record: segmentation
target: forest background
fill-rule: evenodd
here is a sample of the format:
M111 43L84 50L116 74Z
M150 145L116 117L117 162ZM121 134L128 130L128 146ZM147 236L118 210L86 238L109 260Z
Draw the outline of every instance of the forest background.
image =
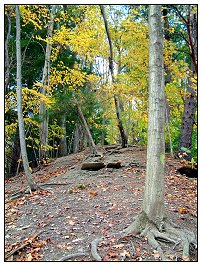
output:
M142 6L129 10L129 7L112 6L107 10L115 63L114 76L115 81L110 80L109 49L103 24L98 17L99 7L72 6L67 13L72 25L65 25L67 18L59 16L65 12L59 5L55 15L55 27L60 27L54 33L50 43L51 55L50 59L44 58L45 50L48 46L46 36L50 21L47 7L43 8L44 16L47 20L45 24L37 18L37 9L24 6L21 18L24 23L22 27L22 36L24 28L26 36L22 37L22 52L24 49L24 61L22 67L23 77L23 111L27 133L28 160L32 162L32 167L36 167L44 159L53 158L81 150L90 144L81 120L78 116L77 109L80 108L88 124L95 144L114 144L120 142L124 147L123 138L119 124L123 127L126 140L129 144L147 145L147 130L148 82L147 78L148 60L148 42L146 21L148 12ZM190 74L194 65L190 65L189 47L183 35L189 35L186 31L186 23L182 18L172 17L176 10L165 16L165 52L166 84L166 110L167 114L166 133L166 148L174 157L174 153L185 153L194 163L197 159L197 149L196 88L195 73L191 78ZM20 168L20 153L19 144L15 140L19 138L16 134L17 125L15 115L16 98L14 86L12 79L15 67L11 67L5 71L10 72L9 84L6 84L6 125L5 129L6 139L6 153L10 158L6 164L6 176L13 175L15 170ZM192 105L192 114L189 114L189 118L183 117L183 112L186 113L186 98L192 99L187 103ZM48 73L43 72L44 80L41 75L47 60L51 61L51 66ZM182 119L191 124L186 128L181 127ZM29 54L32 47L35 60ZM190 82L194 93L189 92ZM177 10L182 14L188 10ZM12 47L12 37L8 43ZM134 41L142 46L133 45ZM34 105L30 98L35 99ZM131 30L135 24L136 30ZM85 13L82 20L80 16ZM40 128L38 133L36 127ZM176 22L176 26L171 25Z
M89 102L93 104L93 108L92 106L85 106L86 103L85 100L86 95L85 94L86 86L82 86L82 80L80 84L80 88L77 83L77 88L72 88L73 90L73 99L75 102L73 101L73 105L77 107L79 112L79 107L85 112L83 112L86 119L90 125L90 130L97 145L100 141L100 143L104 144L104 140L105 138L107 144L117 143L118 142L122 144L123 147L123 142L121 134L119 134L119 128L115 127L112 126L111 131L110 133L110 121L108 125L108 121L103 123L102 119L98 121L98 125L103 124L104 124L106 130L107 126L109 128L103 133L105 134L99 134L99 133L103 132L103 127L102 127L100 132L99 131L99 127L97 128L98 127L93 125L97 125L95 121L91 121L90 116L88 112L95 107L94 97L93 96L90 102L88 98L87 103L89 103ZM147 121L145 121L145 124L141 125L140 128L138 127L138 131L134 133L129 127L131 122L131 121L135 117L132 117L130 111L127 114L127 118L125 122L124 119L124 113L126 109L130 110L130 104L124 104L128 101L127 95L127 91L128 87L126 87L126 89L125 94L121 95L122 90L121 90L112 84L112 87L110 88L113 96L114 96L118 95L119 97L121 120L123 120L123 124L126 129L126 134L128 138L129 135L129 144L135 144L136 142L141 145L145 145L147 140L146 139L146 133L144 136L145 125ZM55 140L51 143L54 145L47 146L48 150L48 156L41 156L41 159L52 158L65 155L59 149L60 145L61 145L64 134L63 130L58 129L62 125L57 125L57 122L53 122L53 127L51 129L55 138L52 138ZM172 153L172 149L171 145L173 145L173 150L175 153L179 153L179 141L178 144L176 139L175 141L175 137L178 135L173 134L174 138L174 141L173 142L173 138L169 136L169 130L170 130L171 133L172 127L172 125L174 129L174 126L168 121L168 125L169 129L167 128L167 151L171 153ZM84 65L85 71L83 68L81 72L86 72L87 74L86 75L93 79L91 81L91 79L84 82L85 84L89 85L95 85L97 81L98 80L94 80L93 74L95 74L96 73L91 73L91 62L88 62L88 59L84 59L84 63L81 63L80 58L79 60L80 66ZM177 70L174 66L174 72L172 68L169 69L173 75L173 76L178 75L180 75L176 77L183 78L184 78L185 73L187 69L186 70L187 65L186 62L179 61L180 63ZM186 148L186 147L182 146L185 147L181 150L183 151L182 156L184 156L183 152L184 153L189 156L191 152L191 156L190 160L194 159L193 160L192 162L196 160L197 160L197 146L191 148L194 148L190 150L190 146ZM78 148L78 150L74 150L74 145L75 143L70 141L71 145L69 147L69 152L76 152L84 148L85 148L85 145L91 145L87 139L85 141L85 137L84 137L83 141L84 143L84 147L83 146L79 147L79 143L76 143L76 147ZM140 99L140 105L143 105L142 104L147 97L146 93L144 96L144 91L142 92L141 90L139 94L140 94L140 98L135 100L135 106ZM144 122L144 111L143 113L139 113L136 111L141 111L137 108L133 108L133 104L132 102L131 111L134 111L138 113L136 118L139 122L139 116ZM169 47L167 56L167 60L171 59L170 61L174 60L173 59L172 47L169 43ZM44 101L47 105L49 104L48 99L49 101L48 96L46 100L46 98L39 94L35 94L35 92L32 92L37 96L35 97L39 97L40 101ZM126 76L121 79L121 75L119 76L117 75L116 77L118 81L119 85L121 84L121 88L124 88L125 83L121 83L121 81L125 81L125 77L129 78ZM86 136L84 132L77 132L78 136L74 136L76 131L74 128L72 136L73 135L72 139L79 140L78 135L80 136L83 134L83 136ZM124 70L127 68L124 64L123 72L124 73L119 73L119 69L120 65L116 64L118 65L117 69L117 73L120 74L128 74L129 71ZM196 135L197 137L196 126L193 130L193 132L192 141L196 143ZM35 152L35 157L36 159L38 154L40 158L40 146L38 146L38 150L39 154L36 153L38 152ZM180 91L180 95L178 95L177 96L178 101L181 95L181 99L186 99L184 98ZM88 52L91 50L85 50L85 47L81 47L87 52L87 57L89 56ZM178 108L179 114L176 114L176 111L175 113L177 117L179 117L180 111L179 105ZM194 84L194 80L192 80L196 77L192 77L191 81L193 85ZM58 79L60 77L57 72L55 76ZM98 100L102 99L102 95L98 94L99 95ZM78 53L81 57L83 56L79 54L80 50L80 46L78 49ZM173 88L176 87L176 80L175 80ZM74 81L77 80L78 82L78 76L74 76L76 77ZM26 94L25 96L25 103L27 99L28 101L29 97L26 98ZM33 150L33 144L32 147L30 145L30 150ZM97 91L97 87L94 92L93 94L98 92ZM98 104L98 108L97 108L93 110L98 110L99 108L99 102ZM100 116L101 118L106 118L106 116ZM119 56L119 52L116 56L120 59ZM109 84L110 82L111 84L109 76L108 78ZM196 87L192 86L194 89L196 92ZM92 91L87 90L87 94ZM48 114L49 118L50 118L51 113ZM173 94L169 97L172 99ZM184 73L182 69L186 69ZM106 93L103 97L104 100L105 98ZM116 115L114 118L115 122L116 120ZM39 117L39 120L36 122L41 122ZM30 120L28 126L32 127L30 125ZM57 79L57 84L60 83ZM168 83L173 83L169 81L166 82ZM39 88L40 87L42 85L38 84ZM38 40L44 42L42 41L44 40L40 39ZM186 87L186 82L184 83L185 87ZM138 87L139 83L135 85ZM147 105L145 105L145 110L147 107ZM171 86L170 85L169 89L173 87ZM108 69L108 72L110 72L110 69ZM182 84L180 84L179 87L180 88ZM79 104L81 100L82 104ZM107 110L111 109L107 107ZM181 119L182 117L182 111L181 113ZM30 156L29 152L28 150L28 155ZM78 34L76 37L79 38ZM66 74L68 72L64 72L63 75L64 73ZM99 71L99 66L98 68L98 73ZM182 70L180 71L178 73L178 70ZM81 93L80 91L78 92L81 88ZM84 92L84 98L83 96L82 92L83 94ZM28 119L29 117L29 112L28 114ZM179 124L180 126L180 122L178 120ZM115 139L113 135L117 136L115 137ZM102 139L103 135L105 137ZM19 163L21 161L18 161L18 165ZM187 78L190 79L190 76ZM112 113L115 110L113 109ZM57 134L55 135L56 130ZM132 74L134 75L134 71ZM186 92L186 88L184 91ZM131 96L130 94L131 92L128 94ZM115 100L115 104L116 106L116 102ZM36 120L38 119L36 116ZM140 123L137 123L138 126L139 124ZM141 134L137 133L141 132ZM113 42L116 43L116 42L117 41ZM78 72L75 73L78 74ZM95 84L92 83L96 82L95 83ZM103 84L106 85L106 84L107 83ZM30 111L31 110L27 111L30 112ZM108 116L110 113L108 114L107 112ZM169 141L172 140L172 142ZM104 53L104 48L103 51ZM108 63L107 61L106 64ZM105 73L100 73L103 74ZM167 75L168 77L168 72ZM141 86L142 88L142 83ZM72 94L70 97L71 98ZM52 104L51 102L50 105ZM113 104L112 102L111 105ZM54 118L54 113L53 116ZM89 122L90 119L90 124ZM178 136L179 138L179 133Z

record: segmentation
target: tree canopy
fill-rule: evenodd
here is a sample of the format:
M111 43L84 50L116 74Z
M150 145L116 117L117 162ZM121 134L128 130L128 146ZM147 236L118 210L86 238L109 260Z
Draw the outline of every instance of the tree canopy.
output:
M113 51L113 69L115 76L115 83L111 80L109 59L110 54L106 31L99 5L55 5L53 33L51 38L46 34L51 19L52 5L20 5L21 20L22 80L22 103L25 126L27 133L26 137L29 161L36 165L39 158L40 143L39 134L39 125L44 118L39 114L40 104L44 103L48 117L48 141L45 146L49 157L60 156L61 139L66 133L67 154L74 151L74 141L78 125L83 123L78 115L77 104L81 106L94 140L96 144L112 144L119 143L121 138L117 122L114 94L119 101L120 118L129 144L133 144L137 142L141 145L147 145L148 101L148 47L149 43L148 26L148 5L106 5L105 10ZM190 81L196 99L197 91L196 87L197 57L188 22L197 12L197 5L165 5L162 7L164 26L164 59L166 86L166 97L168 116L166 127L166 146L168 153L171 148L178 152L182 120L185 104L185 98L189 96ZM6 152L7 158L12 157L13 147L17 132L16 93L16 82L15 78L16 68L15 35L15 10L12 5L5 5L5 70L6 74L5 91L5 114ZM48 72L49 80L48 84L43 84L46 94L41 92L46 49L48 42L51 46L50 64ZM193 159L197 160L197 122L195 109L193 119L192 144L185 148L190 151ZM83 132L79 150L89 143ZM61 125L61 117L65 117L65 126ZM7 174L10 175L10 162L8 158L8 165Z

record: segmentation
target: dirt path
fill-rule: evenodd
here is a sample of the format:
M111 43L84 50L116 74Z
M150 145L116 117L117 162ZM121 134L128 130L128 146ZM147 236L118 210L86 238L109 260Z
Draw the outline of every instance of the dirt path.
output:
M85 253L86 255L70 259L80 261L93 261L90 251L90 244L96 237L105 236L108 241L101 242L98 252L106 261L118 261L122 260L137 261L152 261L159 260L159 254L148 246L147 240L140 237L129 237L118 242L109 236L114 232L121 231L131 223L135 215L140 209L143 195L145 178L146 154L145 149L135 147L118 150L112 150L105 153L104 161L109 162L121 161L123 167L119 169L104 168L98 171L91 171L81 170L81 164L88 154L86 151L60 158L34 174L35 181L43 184L46 191L36 192L19 199L9 201L9 196L26 185L22 177L15 177L7 181L5 186L6 198L5 214L6 218L5 231L6 254L32 237L34 233L42 231L39 236L34 239L32 243L8 258L8 260L25 260L54 261L61 259L65 254L76 253ZM197 227L197 195L197 180L189 179L175 172L180 165L179 161L167 157L166 163L165 194L165 202L169 215L173 222L183 228L189 228L196 233ZM181 251L171 246L165 245L164 249L167 256L174 260L180 260Z

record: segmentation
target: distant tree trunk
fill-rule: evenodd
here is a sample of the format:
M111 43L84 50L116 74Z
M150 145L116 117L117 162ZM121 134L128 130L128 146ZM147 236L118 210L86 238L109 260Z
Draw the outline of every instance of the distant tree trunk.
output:
M167 125L168 131L169 142L170 148L170 154L172 158L174 158L174 154L173 149L172 139L170 129L170 114L169 110L170 112L170 107L167 101L167 98L165 98L166 102L165 115L165 120Z
M42 83L41 91L40 92L44 95L48 94L47 87L49 85L50 79L49 81L50 67L50 61L51 51L52 47L50 41L52 37L54 24L54 17L56 9L56 8L55 4L51 6L50 17L50 21L48 26L47 35L47 41L45 58L45 62L43 70ZM48 135L48 115L45 103L41 100L39 110L40 124L39 128L40 142L40 154L39 156L41 161L47 157L47 153Z
M193 127L195 120L195 114L197 105L196 98L196 93L193 87L193 84L190 77L188 82L188 86L186 95L185 96L184 107L184 111L182 121L181 132L179 144L178 149L178 153L182 155L183 151L180 149L183 147L190 149L192 145L192 137ZM197 14L194 14L191 12L192 10L190 6L190 12L187 23L187 27L189 40L190 45L189 45L191 57L191 66L190 68L193 73L193 74L192 78L198 71L197 66L197 58L198 56L197 51L198 51L197 44ZM186 154L189 156L183 156L184 159L191 160L191 154Z
M35 183L33 180L31 172L29 168L29 165L27 155L25 139L25 130L23 117L22 106L22 86L21 65L21 46L20 42L21 38L20 33L20 12L19 7L20 6L16 5L16 48L17 68L17 77L16 75L17 83L17 105L18 119L19 129L20 145L23 163L23 165L27 181L28 186L31 191L33 191L37 188Z
M20 145L19 132L17 129L16 132L14 139L14 144L11 157L10 172L10 176L15 176L17 173L18 161L20 158Z
M80 129L80 125L78 124L75 125L74 134L73 149L73 153L77 153L78 152L80 147L78 146L80 146L80 142L82 138L82 134L81 136L80 132L81 134Z
M102 123L102 130L101 141L101 145L104 146L105 144L105 128L104 130L105 126L105 118L103 118Z
M59 151L60 156L64 156L67 155L67 148L66 133L66 114L63 114L62 118L61 119L61 127L63 130L63 134L65 135L61 138L60 142L60 146Z
M170 148L170 153L171 157L174 157L172 141L170 129L170 108L169 103L166 96L165 97L166 104L165 113L165 121L167 125L168 131L169 142ZM167 6L164 6L162 13L163 13L164 23L164 32L165 40L170 41L170 37L169 24L168 15ZM171 82L171 74L169 69L167 65L166 64L164 65L165 71L165 85Z
M187 91L188 94L185 99L184 106L184 111L182 121L181 132L178 150L179 155L180 154L181 154L184 152L180 149L183 147L190 149L192 145L192 137L193 127L195 119L196 105L196 97L195 92L192 88L192 83L189 79ZM191 158L191 156L189 153L188 156L184 156L182 157L188 160L192 159Z
M114 63L113 54L112 43L108 27L108 25L105 14L104 6L102 5L100 5L101 13L103 17L104 22L106 31L109 44L110 50L109 64L109 68L111 73L112 81L113 84L115 84L114 69ZM118 95L114 94L114 99L116 110L116 114L118 125L118 126L120 133L121 137L122 145L123 148L127 146L127 137L125 133L122 121L120 115L120 105Z
M13 7L11 7L8 14L6 14L8 22L8 29L5 42L5 86L4 84L5 88L5 93L7 93L8 87L10 76L10 69L9 52L9 47L8 47L10 35L11 33L11 15L14 9L14 5Z
M128 145L129 143L129 139L131 124L131 117L130 113L131 109L131 103L129 100L128 105L128 121L126 129L126 134L128 141Z
M92 148L92 152L95 156L96 155L98 154L95 143L94 142L91 134L87 123L82 111L80 105L77 105L78 111L84 125L86 132L87 135L89 139L90 147Z

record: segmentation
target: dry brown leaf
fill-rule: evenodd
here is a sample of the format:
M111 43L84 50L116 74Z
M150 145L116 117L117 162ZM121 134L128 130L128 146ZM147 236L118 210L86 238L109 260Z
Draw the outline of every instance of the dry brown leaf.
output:
M108 255L112 258L114 258L118 256L118 254L109 252Z
M35 242L31 244L33 248L39 248L43 247L46 243L46 241L42 241L38 242Z
M174 197L173 196L172 194L167 194L166 196L170 198Z
M139 246L137 246L136 249L136 253L139 253L141 251L141 247Z
M189 256L182 256L182 260L185 261L190 261L190 260Z
M98 192L96 191L92 191L88 193L91 195L89 196L94 197L98 195Z
M103 261L110 261L110 256L106 255L107 256L103 257Z
M12 255L5 260L7 261L13 261L14 256Z
M172 261L175 257L174 255L169 255L169 257Z
M125 250L121 253L120 252L120 256L126 257L130 257L130 253Z
M153 256L157 259L158 258L160 258L160 254L158 252L154 252Z
M28 253L26 261L27 260L28 261L32 261L33 259L33 257L31 253Z
M181 214L187 214L189 212L183 207L179 207L178 210Z

